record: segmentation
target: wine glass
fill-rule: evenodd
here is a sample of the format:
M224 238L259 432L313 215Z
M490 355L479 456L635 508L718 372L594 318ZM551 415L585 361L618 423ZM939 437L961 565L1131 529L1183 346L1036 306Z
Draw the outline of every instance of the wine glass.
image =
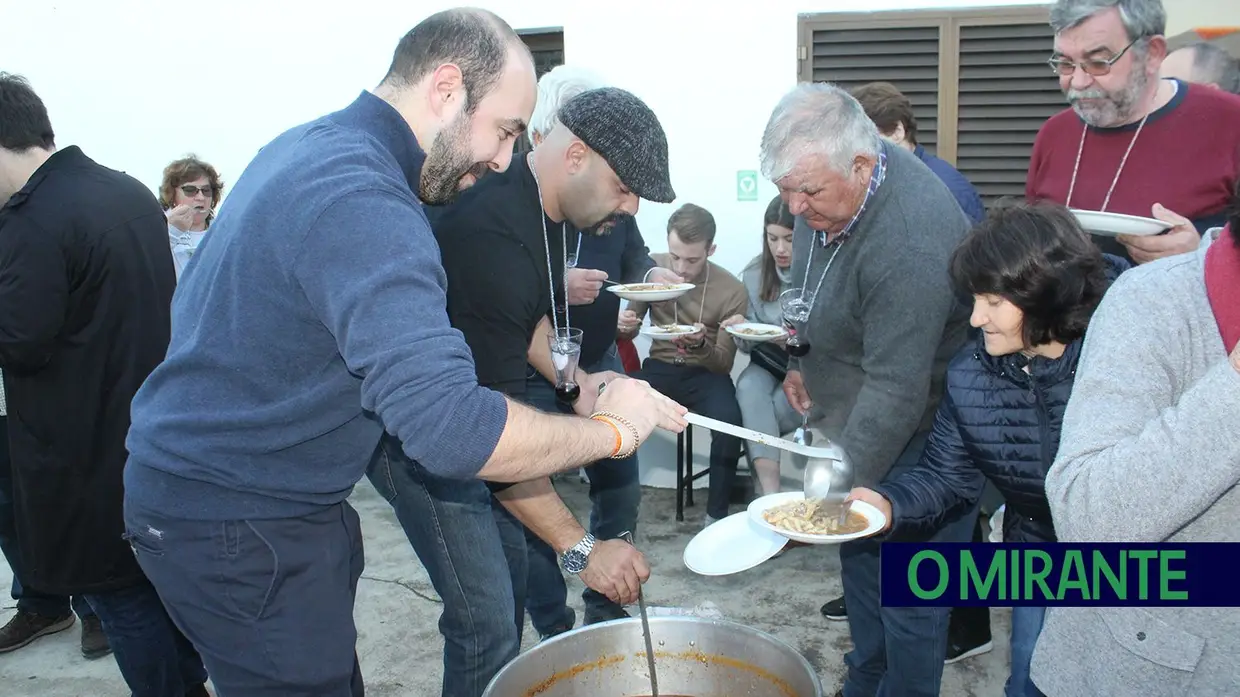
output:
M804 289L797 287L783 292L780 296L780 301L785 327L788 331L789 337L785 344L786 349L792 357L801 357L809 353L810 345L808 341L798 334L795 324L805 324L809 319L813 305L813 297L804 298Z
M576 370L579 362L582 343L583 330L569 327L560 327L549 332L548 339L556 378L555 393L560 402L571 404L580 396L580 387L576 382Z

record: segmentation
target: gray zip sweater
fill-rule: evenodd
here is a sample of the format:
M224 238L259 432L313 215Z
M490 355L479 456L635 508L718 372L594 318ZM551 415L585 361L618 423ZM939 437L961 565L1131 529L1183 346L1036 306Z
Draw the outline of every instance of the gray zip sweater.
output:
M1235 542L1240 525L1240 373L1231 366L1204 288L1204 243L1199 251L1146 264L1125 272L1107 293L1093 318L1083 348L1073 393L1066 410L1058 455L1046 478L1046 490L1059 540L1066 542ZM1032 679L1042 691L1055 697L1204 697L1240 695L1240 608L1119 607L1115 608L1049 608L1032 663Z
M950 256L971 225L943 181L904 148L885 145L888 165L885 180L871 199L856 228L842 242L824 279L822 273L838 244L821 247L801 217L794 226L792 286L807 286L810 294L823 277L812 315L802 335L812 346L807 356L790 361L790 369L799 369L815 407L815 417L826 435L843 446L853 462L857 486L875 487L886 475L913 435L929 428L942 393L946 365L965 340L969 310L953 292L947 270ZM808 275L805 268L812 243L815 247Z

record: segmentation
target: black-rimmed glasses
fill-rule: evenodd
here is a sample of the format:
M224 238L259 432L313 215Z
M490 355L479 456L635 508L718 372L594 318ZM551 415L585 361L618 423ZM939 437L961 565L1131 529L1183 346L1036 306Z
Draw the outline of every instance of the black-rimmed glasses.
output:
M1113 65L1119 60L1139 41L1146 37L1139 37L1131 42L1115 55L1108 59L1089 59L1079 62L1060 56L1049 58L1047 63L1056 73L1062 76L1071 76L1078 67L1088 75L1096 77L1109 74Z

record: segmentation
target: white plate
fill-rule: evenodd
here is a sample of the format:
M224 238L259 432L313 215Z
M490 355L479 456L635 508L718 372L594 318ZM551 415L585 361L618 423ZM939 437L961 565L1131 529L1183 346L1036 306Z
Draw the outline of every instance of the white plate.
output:
M656 302L674 299L693 289L695 285L690 283L672 284L633 283L635 284L619 284L606 286L605 289L627 300L646 302ZM648 286L671 286L670 288L657 290L640 290L640 288Z
M1125 235L1144 236L1157 235L1171 228L1170 224L1155 219L1121 214L1072 209L1072 213L1077 217L1078 221L1087 232L1103 236Z
M842 535L819 535L799 533L779 528L770 524L764 519L763 514L769 508L792 501L804 499L804 492L784 492L764 496L751 502L747 511L755 524L765 529L793 540L810 544L837 544L874 535L880 531L886 524L885 516L875 507L862 501L853 501L852 510L865 516L870 524L864 530L854 533Z
M743 511L731 515L711 525L695 536L684 549L683 559L686 567L698 575L717 576L733 574L753 568L770 559L788 544L788 538L770 531L755 524L747 512Z
M726 331L734 336L748 341L759 342L773 341L787 336L786 328L776 325L752 322L745 322L727 327ZM747 334L745 330L756 331L772 331L777 332L772 334Z
M643 327L640 333L655 340L668 340L693 334L698 330L692 325L674 325L678 328L674 331L665 331L658 327L652 326Z

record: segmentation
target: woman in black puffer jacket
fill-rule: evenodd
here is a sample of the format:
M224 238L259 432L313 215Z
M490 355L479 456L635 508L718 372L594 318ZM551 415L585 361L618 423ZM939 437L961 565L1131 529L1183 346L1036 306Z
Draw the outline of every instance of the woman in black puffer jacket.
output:
M954 254L949 268L956 287L973 299L972 325L980 331L948 365L945 393L919 466L874 490L858 488L849 496L878 506L891 522L889 540L907 536L923 539L947 519L976 504L988 478L1005 497L1004 542L1052 542L1056 539L1043 481L1056 455L1064 410L1070 395L1081 346L1088 322L1110 282L1128 266L1125 261L1100 253L1068 210L1056 204L1030 204L1022 202L1000 206L964 240ZM1042 695L1028 678L1033 648L1042 625L1043 608L1019 607L1013 609L1011 675L1005 690L1008 697Z

